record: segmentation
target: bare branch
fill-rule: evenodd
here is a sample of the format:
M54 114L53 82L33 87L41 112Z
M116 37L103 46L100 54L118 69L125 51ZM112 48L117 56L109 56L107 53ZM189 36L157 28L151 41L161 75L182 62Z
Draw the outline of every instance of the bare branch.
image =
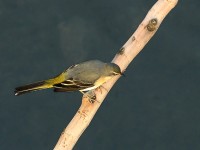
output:
M158 0L148 13L145 18L134 33L116 55L114 59L112 61L120 66L121 70L125 70L130 63L135 57L143 48L146 44L148 42L158 29L162 21L169 12L174 8L178 1L179 0ZM81 106L77 112L74 117L66 128L61 135L60 138L55 147L54 150L68 150L72 149L79 138L84 131L90 123L96 112L113 85L118 80L120 76L112 78L109 82L108 82L103 85L104 88L98 89L95 90L97 100L95 103L91 104L86 97L83 97Z

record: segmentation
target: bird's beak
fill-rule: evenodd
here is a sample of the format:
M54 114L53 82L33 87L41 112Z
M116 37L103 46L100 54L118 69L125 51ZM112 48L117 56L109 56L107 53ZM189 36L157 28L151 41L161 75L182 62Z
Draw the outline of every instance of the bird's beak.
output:
M120 73L121 76L125 77L125 74L124 73Z

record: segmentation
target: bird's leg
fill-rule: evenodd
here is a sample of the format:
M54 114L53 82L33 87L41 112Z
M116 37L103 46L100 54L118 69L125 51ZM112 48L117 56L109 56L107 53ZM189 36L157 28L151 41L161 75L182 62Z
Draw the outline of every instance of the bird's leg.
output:
M99 102L96 100L96 95L94 91L95 90L91 90L86 93L88 95L89 101L90 103L94 103L95 101Z
M95 89L100 90L100 91L102 95L102 91L101 86L100 86Z
M94 91L92 90L89 91L84 93L83 91L80 91L82 94L88 98L90 103L94 103L95 101L99 102L96 100L96 95Z
M102 94L102 89L100 88L102 88L108 92L108 91L105 87L101 85L102 86L100 86L96 89L100 90L101 94Z

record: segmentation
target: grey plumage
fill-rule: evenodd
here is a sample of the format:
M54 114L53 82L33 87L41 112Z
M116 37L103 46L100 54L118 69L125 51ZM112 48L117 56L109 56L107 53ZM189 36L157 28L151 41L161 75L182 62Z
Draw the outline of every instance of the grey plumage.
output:
M112 77L116 75L122 74L120 69L119 66L113 63L105 63L101 61L97 60L91 60L89 61L84 62L74 65L73 65L59 75L54 78L34 83L19 87L18 86L15 90L15 95L18 95L33 91L50 88L54 88L54 91L57 92L76 91L78 90L82 92L94 89L100 86Z

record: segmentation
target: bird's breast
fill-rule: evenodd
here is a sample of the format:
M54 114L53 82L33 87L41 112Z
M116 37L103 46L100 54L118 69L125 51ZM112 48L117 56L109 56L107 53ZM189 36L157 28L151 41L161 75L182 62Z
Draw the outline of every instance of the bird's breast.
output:
M101 77L97 80L95 80L97 81L93 84L98 87L102 85L102 84L106 82L113 77L111 76L103 76L105 77Z
M111 76L103 76L105 77L101 77L95 81L94 86L81 90L82 91L87 91L92 90L97 88L106 82L113 77Z

